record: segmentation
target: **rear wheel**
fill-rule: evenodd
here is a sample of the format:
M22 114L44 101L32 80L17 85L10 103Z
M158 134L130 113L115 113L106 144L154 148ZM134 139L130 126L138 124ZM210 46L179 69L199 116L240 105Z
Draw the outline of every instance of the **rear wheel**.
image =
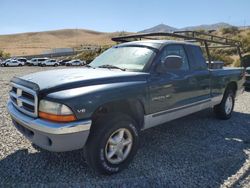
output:
M234 107L235 99L235 95L233 91L234 90L229 89L227 90L226 90L223 98L220 104L215 106L214 107L214 112L217 118L221 119L226 120L230 118L231 118Z
M136 153L138 148L139 138L136 122L129 116L119 113L114 113L98 119L94 124L85 148L85 154L86 160L90 167L99 173L104 174L111 174L116 173L127 167L133 158Z

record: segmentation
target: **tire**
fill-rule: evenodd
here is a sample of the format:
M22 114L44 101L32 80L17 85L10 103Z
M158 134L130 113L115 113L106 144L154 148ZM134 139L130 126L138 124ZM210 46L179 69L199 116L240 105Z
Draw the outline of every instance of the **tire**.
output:
M21 67L23 65L21 64L17 65Z
M214 107L214 112L215 114L218 119L226 120L231 118L234 107L235 101L235 95L232 89L227 89L220 104L215 106Z
M122 170L127 167L133 158L137 151L139 143L139 136L136 123L131 117L124 114L118 113L113 113L104 116L100 118L95 122L94 122L92 131L90 133L88 140L84 149L85 155L86 160L89 166L95 171L100 174L108 174L108 175L116 173ZM118 135L122 132L124 132L123 139L119 141ZM117 154L117 153L124 157L123 161ZM111 147L116 152L112 154ZM112 157L108 157L110 153ZM124 146L123 144L128 144Z

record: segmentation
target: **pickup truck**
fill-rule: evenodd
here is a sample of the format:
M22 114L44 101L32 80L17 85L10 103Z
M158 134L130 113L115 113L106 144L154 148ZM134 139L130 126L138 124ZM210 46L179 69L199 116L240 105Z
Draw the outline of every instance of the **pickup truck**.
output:
M10 83L12 87L9 93L10 97L7 107L16 128L34 144L46 150L57 152L70 151L82 148L87 162L92 169L99 173L106 174L116 173L127 167L136 153L139 145L139 139L141 131L202 110L213 107L216 117L225 120L232 116L236 96L243 92L244 74L244 69L234 68L209 69L199 45L187 42L163 40L143 40L119 44L109 49L95 59L87 66L78 68L51 70L13 78Z

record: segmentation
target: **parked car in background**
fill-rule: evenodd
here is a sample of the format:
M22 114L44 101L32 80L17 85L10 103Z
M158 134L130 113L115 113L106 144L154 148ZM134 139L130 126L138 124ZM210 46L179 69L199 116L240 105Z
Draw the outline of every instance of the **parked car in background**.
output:
M2 61L0 65L3 66L5 66L6 63L12 60L13 59L7 59L3 61Z
M65 65L67 61L68 62L71 60L63 59L65 60L60 60L59 63L61 65Z
M58 62L54 59L49 59L40 63L40 66L59 66L60 65L59 62Z
M20 57L22 58L15 58L13 59L24 63L25 66L27 62L27 60L28 59L24 58Z
M47 58L32 58L31 60L26 63L30 66L37 66L41 64L43 62L49 59Z
M9 60L5 62L4 66L8 67L11 66L24 66L25 63L17 60Z
M30 66L31 66L36 63L37 59L38 58L32 58L32 59L27 61L27 65Z
M85 61L77 60L72 60L70 61L65 63L66 66L82 66L86 64L86 62Z

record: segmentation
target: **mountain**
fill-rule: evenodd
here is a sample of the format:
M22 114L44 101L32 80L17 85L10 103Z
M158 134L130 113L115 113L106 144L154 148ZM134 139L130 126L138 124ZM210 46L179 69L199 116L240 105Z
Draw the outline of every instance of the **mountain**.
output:
M178 29L164 24L160 24L158 25L148 29L142 30L144 31L139 31L139 33L144 33L159 32L170 32L175 31Z
M222 23L218 23L206 25L205 24L203 25L193 26L181 28L180 30L218 30L218 29L231 27L233 26L227 23L221 22Z
M180 28L175 28L168 25L162 24L155 26L151 28L146 29L142 31L139 31L139 33L143 33L156 32L169 32L181 30L217 30L221 28L226 28L231 27L233 26L227 23L221 22L222 23L218 23L205 25L192 26Z

